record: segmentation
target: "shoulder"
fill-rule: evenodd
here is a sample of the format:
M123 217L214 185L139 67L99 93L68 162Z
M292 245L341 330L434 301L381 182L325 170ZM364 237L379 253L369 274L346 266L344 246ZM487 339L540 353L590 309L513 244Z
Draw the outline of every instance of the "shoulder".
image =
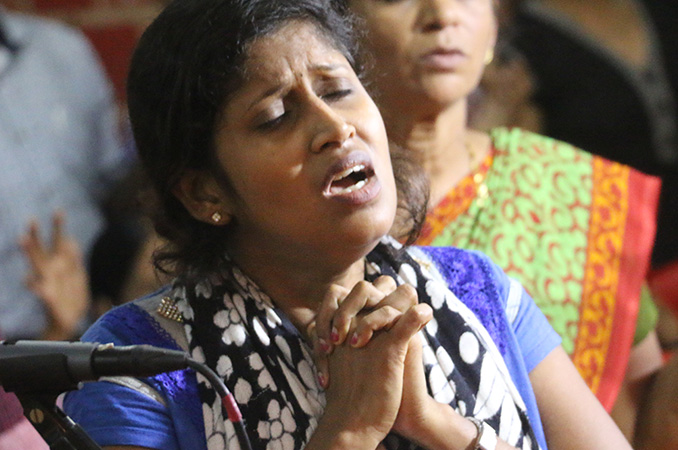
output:
M497 265L493 263L487 255L477 250L467 250L451 246L435 247L416 246L409 249L409 253L419 262L425 266L433 265L441 278L445 280L451 289L463 291L489 285L496 287L497 293L501 294L508 280L505 274Z
M560 162L575 163L580 162L589 164L595 156L584 150L566 142L519 128L511 128L499 127L491 130L490 134L494 148L498 155L509 155L514 158L522 156L526 159L539 162Z
M181 335L182 327L180 323L172 321L161 316L156 312L163 298L168 294L170 288L167 286L144 298L119 306L107 312L92 325L82 337L83 341L108 343L109 342L119 345L130 345L145 344L168 348L179 348L178 339Z
M508 301L511 282L501 269L497 266L484 254L478 251L468 250L447 246L445 247L409 247L408 252L433 278L442 282L480 321L490 334L502 353L506 351L506 341L504 337L509 333L510 327L507 314Z
M662 180L657 177L643 173L627 165L604 158L565 142L518 128L500 128L493 129L490 133L495 153L493 172L505 174L519 172L529 176L521 177L520 183L531 176L541 191L550 190L553 194L551 201L565 201L570 197L559 190L564 182L571 192L580 192L591 191L599 198L617 198L620 192L627 196L634 196L630 200L636 208L647 210L650 215L654 214Z

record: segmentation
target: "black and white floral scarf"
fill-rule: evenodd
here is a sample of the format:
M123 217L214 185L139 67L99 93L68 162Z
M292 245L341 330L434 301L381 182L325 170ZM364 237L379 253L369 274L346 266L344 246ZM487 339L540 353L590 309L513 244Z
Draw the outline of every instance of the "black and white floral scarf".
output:
M172 293L184 317L186 334L192 356L215 370L233 393L243 415L249 437L255 449L291 450L303 448L315 429L324 409L325 395L318 382L310 348L282 311L245 275L232 264L227 273L193 284L177 282ZM365 279L371 281L384 274L394 277L398 283L409 283L417 288L420 301L431 304L435 317L422 331L423 359L429 392L437 401L450 404L462 415L475 417L492 426L503 440L521 449L539 449L528 419L524 403L514 385L501 355L488 333L476 317L450 290L427 256L415 248L403 249L393 239L385 238L367 258ZM198 389L202 404L208 450L239 449L235 431L223 412L220 400L204 378L198 374ZM383 443L389 450L414 449L418 447L392 433Z

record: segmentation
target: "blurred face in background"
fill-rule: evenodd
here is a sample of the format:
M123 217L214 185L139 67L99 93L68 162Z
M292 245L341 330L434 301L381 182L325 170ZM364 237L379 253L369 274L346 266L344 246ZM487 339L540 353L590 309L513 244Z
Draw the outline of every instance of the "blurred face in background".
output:
M363 43L364 48L371 53L376 66L371 72L371 78L386 107L394 102L410 107L421 104L444 106L465 98L478 85L483 69L496 41L497 28L493 0L349 0L350 7L364 22L368 33Z

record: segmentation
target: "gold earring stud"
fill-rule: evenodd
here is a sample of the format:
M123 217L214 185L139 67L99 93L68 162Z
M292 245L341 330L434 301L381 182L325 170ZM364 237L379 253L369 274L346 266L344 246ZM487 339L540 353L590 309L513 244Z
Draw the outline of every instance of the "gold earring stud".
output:
M484 62L486 66L487 66L492 63L492 62L494 58L494 50L493 48L489 48L486 53Z
M222 217L220 213L218 212L214 212L211 217L212 221L216 223L218 223L221 221Z

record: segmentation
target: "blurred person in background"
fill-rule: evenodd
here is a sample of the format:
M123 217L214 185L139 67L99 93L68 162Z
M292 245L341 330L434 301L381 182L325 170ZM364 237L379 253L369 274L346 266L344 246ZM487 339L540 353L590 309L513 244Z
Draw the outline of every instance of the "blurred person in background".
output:
M152 259L153 254L161 242L154 231L151 222L138 202L144 191L144 181L141 169L135 165L115 187L105 202L103 208L106 218L106 226L93 243L89 258L85 259L74 238L66 233L61 225L62 217L58 214L53 224L51 240L45 240L41 237L36 224L32 224L22 239L22 249L29 267L27 277L29 289L46 305L50 305L54 315L67 316L61 322L72 322L77 317L88 313L91 322L111 308L140 297L159 288L168 278L162 273L155 270Z
M58 249L73 252L83 251L86 258L94 240L105 224L99 204L115 181L124 173L127 163L119 137L117 109L110 84L92 47L80 32L53 21L9 12L0 8L0 261L0 328L8 339L24 338L67 339L76 337L82 329L86 311L82 300L65 295L70 304L62 305L41 301L25 284L24 275L29 269L22 253L22 236L28 228L30 234L38 236L42 230L54 229L53 237L68 235L74 239L54 239L47 251L52 253ZM29 287L38 280L29 279Z
M527 61L503 45L495 49L499 23L504 23L512 5L490 0L463 2L436 0L394 2L342 0L366 28L363 44L375 61L368 78L376 94L392 142L410 151L430 176L432 202L419 245L454 246L482 251L527 289L563 339L563 345L592 390L610 412L615 405L634 417L638 404L615 401L627 398L629 391L644 392L650 377L663 365L654 327L657 313L644 287L654 235L659 180L622 165L590 154L564 142L516 128L483 126L489 133L474 129L478 122L477 87L486 66L491 67L484 82L481 102L491 96L494 105L482 104L484 118L510 125L539 124L542 118L529 97L533 87L527 78ZM469 127L468 112L475 106L475 119ZM623 424L627 432L632 432L633 422Z

